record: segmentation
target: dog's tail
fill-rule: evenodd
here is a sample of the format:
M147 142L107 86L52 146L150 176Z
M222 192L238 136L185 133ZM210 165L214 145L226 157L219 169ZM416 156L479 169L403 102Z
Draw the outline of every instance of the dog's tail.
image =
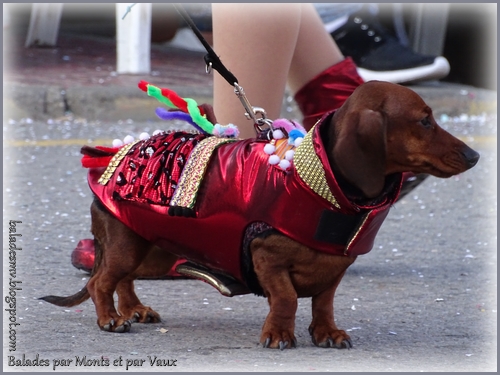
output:
M70 307L78 305L87 300L90 296L86 286L75 294L71 296L65 297L55 296L51 295L38 298L55 305L63 307Z
M70 296L64 297L57 296L51 295L38 298L55 305L63 307L72 307L80 304L90 298L90 295L88 291L87 285L76 293ZM89 280L95 275L100 266L102 262L102 248L96 237L94 240L95 252L95 256L94 263ZM97 199L95 203L99 203Z

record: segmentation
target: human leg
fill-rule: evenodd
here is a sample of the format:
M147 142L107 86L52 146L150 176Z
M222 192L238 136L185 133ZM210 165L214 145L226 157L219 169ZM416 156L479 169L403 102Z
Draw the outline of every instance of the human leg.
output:
M276 119L280 114L284 92L291 61L294 53L299 31L301 9L300 4L212 4L214 49L228 69L238 78L240 84L244 89L247 97L252 105L262 107L266 110L269 118ZM253 137L255 133L252 124L244 118L244 109L232 89L223 78L215 73L214 78L214 108L218 121L222 124L233 123L239 126L241 138Z
M296 43L294 47L294 52L289 71L288 83L292 93L295 93L301 88L319 74L333 65L340 62L345 59L340 50L325 29L319 16L311 3L303 3L301 7L300 27Z

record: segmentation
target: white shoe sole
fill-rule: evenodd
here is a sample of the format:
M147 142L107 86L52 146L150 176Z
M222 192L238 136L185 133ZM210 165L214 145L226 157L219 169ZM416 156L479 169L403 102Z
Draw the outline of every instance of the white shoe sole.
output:
M377 80L395 83L407 83L419 81L440 79L445 77L449 74L450 66L446 58L440 56L435 58L434 63L430 65L407 69L392 71L381 71L381 72L369 70L362 68L357 68L358 73L363 79L365 81Z

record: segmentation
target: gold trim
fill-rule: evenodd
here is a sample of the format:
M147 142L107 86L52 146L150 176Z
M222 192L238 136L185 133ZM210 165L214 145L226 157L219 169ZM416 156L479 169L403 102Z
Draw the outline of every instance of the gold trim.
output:
M128 144L122 147L112 158L106 169L97 182L102 185L106 185L109 181L113 175L115 171L123 159L132 147L141 141L139 139L138 141Z
M195 204L197 193L210 159L214 150L220 145L236 141L236 139L209 137L199 143L193 150L183 170L174 194L170 202L170 206L178 206L188 208L193 208Z
M299 145L295 151L293 162L299 176L311 189L315 193L326 200L340 210L341 208L329 187L326 178L324 167L321 161L317 155L314 148L312 137L315 127L315 126L305 135L303 142Z
M347 254L350 249L350 247L353 242L357 237L361 230L364 226L368 218L372 212L374 210L370 210L370 211L366 213L364 218L362 222L359 226L356 232L351 238L350 240L349 240L344 252L344 255L348 255Z
M176 272L180 274L202 280L206 282L217 289L219 292L225 296L231 296L233 295L229 289L225 285L212 275L203 272L197 269L184 265L180 265L176 268Z
M217 272L212 271L208 269L202 269L198 268L193 264L188 264L184 263L177 266L175 271L183 275L205 281L210 285L217 289L219 292L225 296L231 297L237 295L246 294L250 293L246 286L242 284L237 280L228 275L226 276Z

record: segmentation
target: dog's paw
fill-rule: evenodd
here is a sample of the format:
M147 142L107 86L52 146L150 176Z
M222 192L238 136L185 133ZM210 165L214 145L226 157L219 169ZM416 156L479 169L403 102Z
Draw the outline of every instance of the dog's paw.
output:
M149 307L141 304L129 306L123 304L119 306L119 312L122 317L133 322L144 323L156 323L161 322L160 315L155 311Z
M161 318L159 314L155 311L148 307L143 307L145 308L134 312L132 319L134 322L143 323L157 323L161 322Z
M279 334L267 332L262 334L260 342L264 348L273 348L283 350L287 348L295 348L297 345L297 341L293 333L287 332L286 331Z
M108 322L104 324L100 324L98 323L100 328L104 331L110 332L121 333L129 332L132 324L133 323L129 320L125 320L121 318L117 319L119 320L112 319L108 321Z
M349 349L353 348L352 342L350 336L346 334L346 332L342 330L328 329L322 329L317 327L314 329L310 327L309 330L313 344L319 347L326 348Z

